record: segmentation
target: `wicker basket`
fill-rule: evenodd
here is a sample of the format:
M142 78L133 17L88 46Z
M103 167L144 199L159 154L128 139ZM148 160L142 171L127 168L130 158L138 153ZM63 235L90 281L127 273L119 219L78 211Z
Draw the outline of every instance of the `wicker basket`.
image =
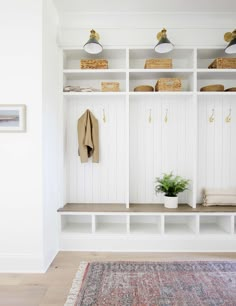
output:
M172 59L164 58L163 59L159 58L157 59L148 59L145 61L145 65L144 68L147 69L171 69L172 67Z
M226 92L236 92L236 87L232 87L232 88L225 89Z
M154 88L152 86L148 85L141 85L136 87L135 86L134 91L139 91L150 92L154 91Z
M81 69L108 69L108 61L104 59L81 59L80 64Z
M116 92L120 91L120 83L118 82L101 82L101 88L102 92Z
M157 82L155 86L155 91L181 91L182 87L181 80L177 78L160 78Z
M236 69L236 58L217 58L207 67L210 69Z
M213 84L215 85L210 85L202 87L200 90L201 91L224 91L224 85L218 84Z

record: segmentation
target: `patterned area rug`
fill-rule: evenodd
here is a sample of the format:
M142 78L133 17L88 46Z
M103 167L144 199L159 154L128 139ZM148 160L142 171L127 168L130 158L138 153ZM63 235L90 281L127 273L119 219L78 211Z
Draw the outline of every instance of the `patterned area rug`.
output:
M236 306L236 262L208 262L204 261L198 262L189 261L187 262L101 262L81 263L79 270L74 281L65 306L76 306L80 305L85 306L91 305L96 306L155 306L153 305L170 306Z

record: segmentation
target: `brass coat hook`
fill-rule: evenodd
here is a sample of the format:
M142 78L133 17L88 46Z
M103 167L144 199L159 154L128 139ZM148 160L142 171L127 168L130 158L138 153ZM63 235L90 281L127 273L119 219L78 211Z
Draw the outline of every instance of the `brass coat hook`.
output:
M164 122L167 123L168 121L168 109L166 109L165 117L164 118Z
M229 114L228 115L225 119L226 124L227 123L230 123L231 121L231 107L229 110Z
M216 110L212 109L212 113L210 117L209 118L209 122L212 123L214 122L215 118L215 111Z

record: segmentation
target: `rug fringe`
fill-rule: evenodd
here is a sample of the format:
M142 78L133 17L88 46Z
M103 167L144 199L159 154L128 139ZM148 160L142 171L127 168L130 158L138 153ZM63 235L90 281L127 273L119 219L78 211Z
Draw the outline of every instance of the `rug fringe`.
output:
M78 270L74 279L72 283L72 287L71 288L65 304L63 305L66 306L74 306L78 295L79 290L82 284L84 273L88 264L88 262L81 262L79 266Z

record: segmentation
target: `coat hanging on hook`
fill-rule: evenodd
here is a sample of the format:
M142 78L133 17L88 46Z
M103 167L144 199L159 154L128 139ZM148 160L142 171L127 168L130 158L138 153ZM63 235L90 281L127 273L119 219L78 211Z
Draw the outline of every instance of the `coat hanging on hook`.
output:
M79 145L78 154L80 157L82 163L84 163L88 162L88 158L92 156L92 160L94 164L99 162L99 146L98 125L98 121L95 117L90 110L87 109L85 113L79 118L77 126L78 137L78 141Z

